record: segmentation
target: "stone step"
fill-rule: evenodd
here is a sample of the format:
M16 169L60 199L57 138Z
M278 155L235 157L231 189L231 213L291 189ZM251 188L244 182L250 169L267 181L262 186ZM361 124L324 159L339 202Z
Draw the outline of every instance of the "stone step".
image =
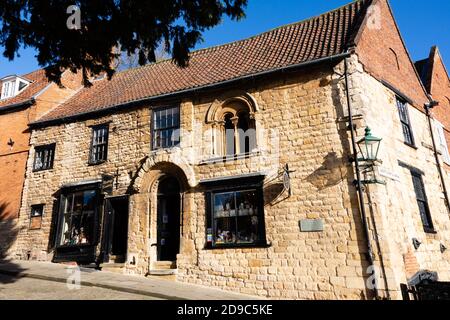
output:
M103 271L117 273L122 274L124 270L125 266L125 263L108 263L100 265L101 270Z
M157 261L152 263L152 269L157 270L170 270L175 269L177 268L176 261Z
M152 276L176 276L178 272L178 270L176 269L153 269L149 271L149 275Z

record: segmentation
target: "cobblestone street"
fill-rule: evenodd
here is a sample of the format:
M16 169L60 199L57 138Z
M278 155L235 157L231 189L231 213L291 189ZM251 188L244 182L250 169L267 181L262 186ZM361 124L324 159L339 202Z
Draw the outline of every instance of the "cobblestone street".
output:
M70 290L66 284L50 281L40 280L28 278L12 278L12 277L0 274L0 300L87 300L161 300L157 298L143 295L141 295L126 293L107 289L92 287L81 287L80 289Z
M67 283L71 273L72 267L68 266L48 263L17 261L0 262L0 300L8 299L12 300L16 299L21 300L27 299L38 300L52 299L67 300L223 300L253 300L258 298L227 291L223 291L206 287L192 285L155 277L134 276L84 269L80 269L79 280L82 287L78 290L70 290Z

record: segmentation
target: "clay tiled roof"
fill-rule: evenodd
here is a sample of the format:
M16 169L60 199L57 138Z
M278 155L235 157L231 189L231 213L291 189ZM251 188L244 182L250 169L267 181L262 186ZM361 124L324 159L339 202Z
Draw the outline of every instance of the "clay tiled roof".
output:
M102 110L140 100L221 83L227 81L291 66L344 53L347 47L352 43L362 21L371 0L359 0L343 7L308 20L285 26L248 39L212 48L192 52L189 66L185 68L179 68L170 60L157 63L138 68L116 73L111 81L105 80L96 81L92 87L83 89L69 101L55 109L38 121L44 122Z
M33 98L37 94L45 88L49 83L45 75L45 70L41 69L31 73L19 76L25 79L31 81L31 82L21 93L14 97L8 99L0 100L0 108L18 104L26 102ZM0 94L1 92L1 85L0 87Z

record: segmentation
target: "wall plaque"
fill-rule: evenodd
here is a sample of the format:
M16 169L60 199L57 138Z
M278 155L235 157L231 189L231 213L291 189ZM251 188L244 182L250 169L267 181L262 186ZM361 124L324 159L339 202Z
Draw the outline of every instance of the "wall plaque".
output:
M300 226L301 232L320 232L324 231L324 221L321 219L307 219L305 220L301 220L300 222Z
M394 181L400 182L401 180L400 175L387 169L388 168L379 167L378 170L379 175L386 178L390 179Z

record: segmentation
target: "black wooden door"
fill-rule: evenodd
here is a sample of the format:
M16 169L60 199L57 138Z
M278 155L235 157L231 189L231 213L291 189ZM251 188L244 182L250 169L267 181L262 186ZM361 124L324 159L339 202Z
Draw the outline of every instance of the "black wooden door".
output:
M128 200L127 196L122 198L106 199L103 239L103 257L104 262L109 262L111 256L115 256L117 258L114 262L120 262L119 259L125 260L127 251L128 237L128 220L129 216L128 211Z
M157 221L158 237L158 261L176 261L176 257L179 252L180 242L180 195L177 179L167 179L162 181L160 187L157 206L158 214Z

